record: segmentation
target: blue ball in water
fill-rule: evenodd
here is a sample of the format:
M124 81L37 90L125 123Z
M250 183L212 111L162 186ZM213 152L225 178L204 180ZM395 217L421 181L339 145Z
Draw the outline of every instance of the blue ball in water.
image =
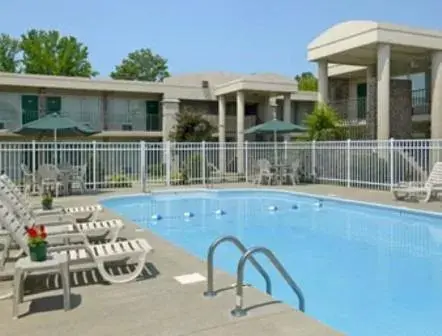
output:
M184 215L184 217L189 218L193 217L194 216L193 213L189 212L185 212Z
M219 209L215 211L215 214L220 216L225 214L225 212L221 209Z
M272 205L268 207L268 210L271 211L275 211L279 208L276 207L278 206Z
M161 218L162 217L158 214L153 214L151 217L152 220L160 220Z
M300 207L296 204L295 204L291 206L293 207L291 208L294 210L296 210Z

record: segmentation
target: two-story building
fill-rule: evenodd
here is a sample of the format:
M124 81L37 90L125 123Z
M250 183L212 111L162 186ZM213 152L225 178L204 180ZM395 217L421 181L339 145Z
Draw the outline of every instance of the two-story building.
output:
M167 140L176 120L176 115L182 111L191 111L202 114L206 118L219 130L215 135L221 141L244 140L244 129L271 119L275 111L279 118L300 124L307 113L311 112L317 95L311 92L298 92L296 80L273 74L260 74L246 75L218 72L173 76L160 83L47 76L0 73L0 135L5 139L13 136L11 131L26 123L41 117L48 113L57 112L79 122L86 124L100 132L94 138L110 140L139 140L154 141Z

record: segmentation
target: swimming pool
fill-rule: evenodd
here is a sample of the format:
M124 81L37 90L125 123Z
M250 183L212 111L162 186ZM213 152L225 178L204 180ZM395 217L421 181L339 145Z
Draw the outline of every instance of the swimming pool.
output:
M248 247L260 245L272 250L301 288L306 299L306 313L323 322L350 335L442 335L442 217L394 208L380 207L328 198L321 198L293 193L253 189L255 190L234 190L155 193L147 196L131 196L104 200L103 205L205 260L209 245L218 237L228 234L235 235ZM297 308L297 298L265 258L258 256L258 260L271 275L273 287L273 296ZM215 266L234 275L240 253L228 243L218 247L215 257ZM249 265L246 270L246 281L263 290L265 286L261 276ZM191 212L194 217L186 218L184 212ZM269 211L269 206L277 206L277 211ZM224 216L214 213L220 209L224 211ZM156 214L162 216L160 220L151 219ZM232 309L234 305L234 296L232 292Z

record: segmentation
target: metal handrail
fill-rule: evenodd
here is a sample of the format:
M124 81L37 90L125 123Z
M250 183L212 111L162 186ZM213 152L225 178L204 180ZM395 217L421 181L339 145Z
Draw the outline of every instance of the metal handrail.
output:
M268 249L264 247L253 247L246 251L243 255L239 261L237 269L236 296L236 303L235 307L231 312L232 315L238 317L245 316L247 312L243 307L243 291L244 271L246 262L250 259L253 258L253 254L257 253L261 253L265 255L272 263L292 289L298 297L299 303L299 310L303 312L305 311L305 302L303 294L299 287L291 277L283 266L272 252Z
M213 289L214 285L214 275L213 277L214 270L213 261L214 257L214 253L217 247L222 243L227 241L233 243L243 254L247 252L246 247L242 244L240 240L234 236L229 235L221 237L215 241L211 244L208 250L208 254L207 258L208 262L207 273L207 291L204 292L204 296L212 297L216 295L216 293ZM271 295L271 280L268 274L258 262L252 257L250 257L250 261L252 264L262 276L266 283L266 290L267 294Z

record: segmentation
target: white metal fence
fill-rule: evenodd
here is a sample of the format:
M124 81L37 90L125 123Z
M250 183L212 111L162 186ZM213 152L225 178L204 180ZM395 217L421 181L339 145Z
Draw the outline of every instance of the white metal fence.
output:
M88 187L95 189L133 187L131 186L149 187L163 185L207 184L253 182L258 172L256 164L259 159L267 159L271 162L291 162L299 159L304 181L310 183L324 183L355 187L387 190L398 181L409 181L420 182L425 181L434 162L442 160L442 140L391 140L382 141L287 142L274 143L270 142L250 142L240 146L235 143L200 143L98 142L0 142L0 167L18 183L23 183L24 178L20 165L25 164L32 172L36 172L42 163L68 163L74 165L87 164L86 182ZM315 176L314 181L310 180L308 176Z

